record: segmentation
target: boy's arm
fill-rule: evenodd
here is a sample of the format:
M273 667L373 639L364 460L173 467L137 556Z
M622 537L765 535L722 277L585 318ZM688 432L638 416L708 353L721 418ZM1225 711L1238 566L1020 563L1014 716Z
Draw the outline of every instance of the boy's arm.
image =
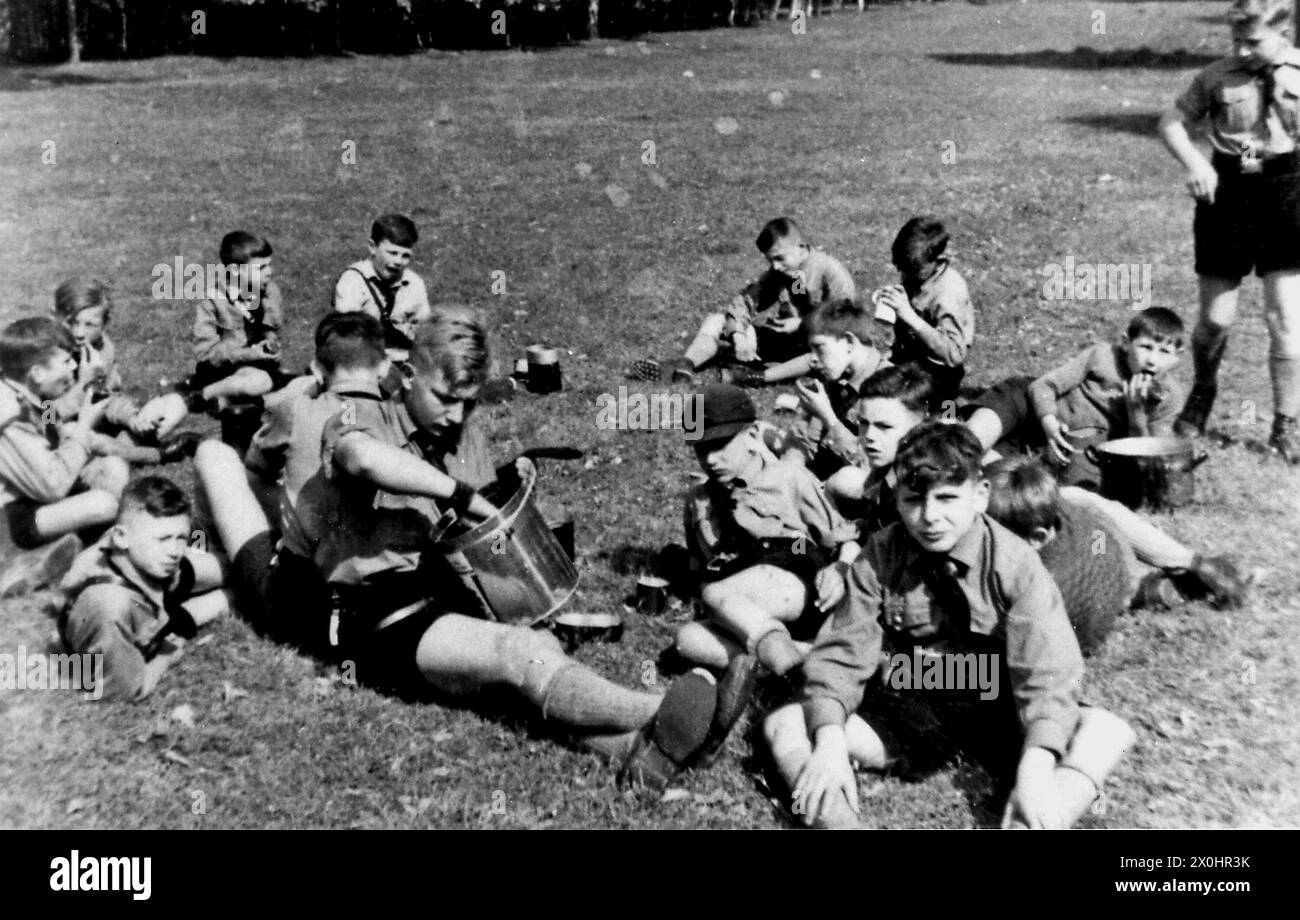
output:
M801 519L809 535L823 548L836 549L852 542L856 547L857 531L856 525L844 519L830 502L814 475L805 468L792 466L789 480L792 484L793 497ZM856 549L850 558L857 558Z
M1174 107L1161 118L1158 127L1158 132L1165 146L1171 153L1188 171L1186 182L1189 191L1194 198L1212 203L1217 188L1218 178L1216 170L1192 140L1187 127L1198 123L1210 112L1212 100L1203 72L1195 77L1185 93L1176 100Z
M782 276L773 270L769 269L742 290L740 297L746 308L750 317L766 310L778 302L783 286Z
M185 558L189 563L193 577L193 582L187 593L188 596L201 594L222 586L224 582L224 570L218 557L209 552L191 547L186 550Z
M1182 388L1176 381L1169 380L1164 383L1163 393L1153 402L1148 411L1147 422L1150 435L1157 437L1169 436L1178 417L1185 399L1185 395Z
M86 438L77 432L76 426L66 426L65 436L57 448L51 448L43 435L15 422L0 430L0 478L9 483L17 492L38 503L49 504L63 499L70 493L78 476L91 456Z
M802 667L804 678L804 708L810 735L816 735L823 726L842 726L847 718L861 703L866 682L877 670L883 643L883 632L878 622L881 594L877 573L881 565L881 540L873 539L848 571L846 597L834 611L831 628L818 638Z
M974 321L973 310L964 281L959 285L954 285L954 289L945 291L935 302L933 325L915 309L898 312L898 320L911 330L915 338L921 342L932 357L948 367L957 367L964 364L973 330Z
M1012 691L1025 735L1024 749L1043 748L1062 758L1079 720L1078 695L1083 674L1083 660L1059 590L1035 552L1024 546L1007 554L1010 558L995 570L994 577L1001 579L1011 604L1006 614L1006 656Z
M1032 382L1029 388L1029 399L1035 414L1046 429L1048 418L1056 418L1058 401L1065 395L1082 385L1087 378L1096 347L1095 345L1081 352L1064 364L1049 371Z
M228 340L223 340L215 303L208 298L196 304L193 332L193 351L196 361L200 363L221 364L236 363L245 359L248 350Z
M718 553L722 544L722 535L716 520L716 514L706 488L701 484L692 487L686 494L683 506L683 520L685 537L690 554L706 566Z
M262 297L261 304L263 311L262 325L268 332L268 337L278 338L278 331L283 325L283 304L281 290L274 281L268 283L267 288Z
M837 259L827 256L826 266L821 293L823 303L831 301L856 298L856 285L851 275L845 266Z
M337 312L364 312L379 320L380 312L372 296L368 285L359 271L349 268L340 275L335 286L333 298L333 310Z
M412 454L378 439L360 427L341 422L341 412L327 423L323 439L322 460L326 467L361 479L382 490L398 494L423 496L462 504L463 510L479 518L490 517L497 509L480 494Z
M277 404L263 413L262 424L252 437L244 459L245 468L254 474L265 484L274 484L287 463L287 454L292 440L293 424L293 408L297 400L291 399Z

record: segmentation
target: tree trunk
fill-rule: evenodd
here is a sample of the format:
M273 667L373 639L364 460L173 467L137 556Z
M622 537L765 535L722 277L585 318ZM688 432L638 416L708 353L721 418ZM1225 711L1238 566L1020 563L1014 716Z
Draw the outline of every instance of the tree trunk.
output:
M78 21L78 5L77 0L66 0L68 47L68 63L75 65L81 63L81 43L79 38Z

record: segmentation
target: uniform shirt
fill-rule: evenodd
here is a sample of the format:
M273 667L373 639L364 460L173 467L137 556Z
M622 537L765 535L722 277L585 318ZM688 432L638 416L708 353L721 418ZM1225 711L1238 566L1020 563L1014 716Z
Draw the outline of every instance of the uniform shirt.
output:
M0 506L20 497L42 504L49 504L67 497L90 458L88 447L83 439L66 437L50 413L48 421L41 402L22 384L0 377Z
M108 405L105 409L104 419L110 425L124 427L132 421L138 411L138 406L127 396L121 395L124 385L116 363L115 346L107 334L103 334L99 343L93 346L99 355L99 366L93 370L86 364L87 356L85 349L80 349L75 356L78 366L78 382L85 385L72 387L64 396L54 401L56 413L61 421L72 421L77 417L84 402L86 385L95 385L109 394Z
M371 261L367 259L355 263L343 272L337 280L333 297L333 310L340 312L364 312L381 321L384 327L389 356L399 360L405 360L414 336L414 328L430 319L431 311L424 282L420 276L410 269L406 269L395 285L390 286L380 281Z
M896 478L891 465L883 476L877 471L871 471L864 487L864 493L861 499L852 503L852 507L845 509L846 516L853 518L857 523L859 530L859 541L864 543L874 534L901 520L897 509Z
M905 289L913 308L933 329L918 332L900 322L895 324L895 337L891 357L894 364L929 363L955 368L965 365L967 353L974 340L974 311L966 282L945 258L936 273L914 290Z
M968 648L996 648L1004 660L1027 745L1042 747L1062 756L1080 718L1077 699L1083 672L1082 658L1058 589L1035 552L1025 542L983 514L947 555L967 610L955 610L953 602L938 603L927 572L944 556L923 552L900 522L873 536L849 571L846 597L835 610L831 629L821 635L804 663L805 709L810 731L829 724L841 725L862 702L865 684L879 669L882 651L907 653L916 648L959 653Z
M779 459L768 450L759 452L760 464L752 481L737 481L729 488L710 482L697 485L688 492L685 511L685 523L688 542L696 558L708 561L721 552L732 550L740 540L784 539L789 540L802 536L829 550L856 538L856 528L839 514L829 502L816 478L794 457Z
M218 365L245 364L274 358L274 354L258 357L241 355L242 351L263 341L278 343L278 335L283 319L280 290L274 282L269 282L258 298L248 299L220 290L209 290L207 298L197 304L193 332L193 350L197 362Z
M779 318L804 317L820 304L830 301L856 297L856 288L850 273L838 260L819 249L811 249L796 278L770 268L740 293L748 313L745 318L752 319L758 314L776 305Z
M1122 388L1132 374L1127 365L1126 349L1118 344L1099 343L1086 349L1070 361L1035 380L1029 387L1030 402L1039 420L1053 414L1070 430L1100 429L1115 438L1129 434L1128 412ZM1183 404L1183 395L1179 384L1167 377L1153 381L1148 408L1151 435L1161 435L1169 432Z
M315 550L309 555L330 584L358 586L387 573L414 572L419 566L421 554L429 548L432 531L442 512L434 499L385 492L359 477L352 476L334 461L339 442L345 435L358 431L420 457L454 477L476 486L493 479L485 436L472 415L461 428L458 442L450 447L434 443L413 422L400 399L356 399L325 422L319 447L320 471L300 491L296 511Z
M1300 124L1300 49L1288 48L1273 71L1271 99L1266 99L1266 80L1261 72L1251 70L1248 62L1236 56L1220 59L1199 72L1175 104L1187 124L1196 124L1209 117L1209 141L1214 151L1238 158L1245 151L1252 151L1260 159L1294 151Z

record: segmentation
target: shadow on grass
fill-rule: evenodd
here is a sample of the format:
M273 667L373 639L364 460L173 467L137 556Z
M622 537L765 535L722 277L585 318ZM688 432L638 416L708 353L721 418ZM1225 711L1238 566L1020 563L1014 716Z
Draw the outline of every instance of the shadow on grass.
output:
M78 87L96 85L131 84L149 82L140 77L103 77L66 71L58 71L44 68L30 67L0 70L0 92L19 92L69 87Z
M1176 70L1202 67L1217 60L1218 56L1184 50L1157 51L1145 46L1133 49L1101 50L1080 46L1070 51L1046 50L1027 52L1000 53L994 52L968 52L932 54L930 59L952 64L1004 67L1031 67L1068 70L1133 69Z
M1098 130L1147 137L1154 137L1161 117L1160 113L1144 112L1120 112L1118 113L1097 113L1070 116L1060 119L1064 122Z

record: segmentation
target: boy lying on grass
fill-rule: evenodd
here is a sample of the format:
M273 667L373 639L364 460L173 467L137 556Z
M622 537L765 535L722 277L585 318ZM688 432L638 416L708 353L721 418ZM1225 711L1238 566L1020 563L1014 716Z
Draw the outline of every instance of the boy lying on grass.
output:
M661 789L682 771L720 748L739 713L720 706L717 682L706 672L692 672L676 680L663 696L626 689L569 658L551 633L483 619L480 604L431 541L431 532L445 510L473 519L491 518L498 510L468 483L449 474L474 441L473 405L489 364L484 329L470 313L438 310L417 333L399 393L384 399L378 384L388 365L382 326L373 318L327 317L317 338L322 391L297 400L281 469L303 484L291 504L282 503L281 533L294 535L293 566L286 567L238 456L227 445L206 441L196 454L196 469L223 545L232 560L232 581L242 610L255 624L279 621L303 633L327 636L337 660L351 663L359 681L382 691L413 698L466 694L492 684L512 688L525 703L568 732L576 743L620 762L622 780ZM303 561L308 562L326 591L302 591ZM316 438L310 434L323 409L331 409Z
M1072 825L1096 798L1106 778L1133 741L1132 729L1113 715L1078 703L1083 662L1058 589L1031 547L985 515L990 485L981 472L982 447L965 427L933 422L916 427L901 443L895 463L900 521L873 535L850 570L847 595L803 664L803 698L768 715L763 731L779 772L791 791L792 810L807 823L835 828L859 824L857 784L852 765L917 777L937 769L961 752L984 764L1002 789L1011 788L1003 825L1058 829ZM922 658L942 676L937 685L896 679L882 664L883 651ZM989 688L967 679L977 667L997 677Z

